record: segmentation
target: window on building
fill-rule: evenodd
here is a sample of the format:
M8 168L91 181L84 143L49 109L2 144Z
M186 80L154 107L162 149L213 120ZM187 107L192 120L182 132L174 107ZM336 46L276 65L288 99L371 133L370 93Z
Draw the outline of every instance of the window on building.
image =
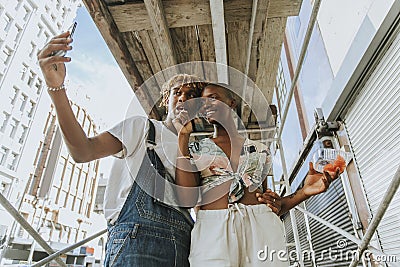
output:
M67 192L66 192L63 190L61 190L59 194L57 202L58 206L63 207L65 207L65 205L67 197Z
M74 172L71 183L71 191L75 192L74 193L75 196L77 193L78 182L80 178L81 173L81 169L79 167L75 166L74 171Z
M2 117L2 121L0 131L4 133L5 130L7 126L10 116L11 115L6 112L3 112Z
M8 194L7 193L8 184L4 182L1 182L0 185L0 193L4 195Z
M16 31L16 35L14 41L14 42L18 42L18 41L20 38L22 34L22 27L21 27L17 24L15 24Z
M15 170L17 166L19 156L20 155L14 152L13 151L8 159L8 161L7 168L11 170Z
M32 86L37 75L36 73L31 70L29 72L29 79L28 77L27 85L31 87Z
M17 119L13 118L12 118L10 122L10 129L9 136L12 138L14 138L19 124L19 121Z
M4 166L9 152L9 149L3 146L2 146L0 150L0 165L3 166Z
M21 133L19 137L19 141L17 141L21 144L23 144L27 135L28 131L28 127L24 125L21 125L21 129L22 127Z
M4 63L4 64L8 64L11 58L13 51L14 50L6 45L3 49L1 54L1 58Z
M69 195L67 202L67 209L71 210L72 211L73 211L74 201L75 203L74 199L76 198L72 195Z
M20 111L23 112L28 101L28 96L23 93L21 93L20 98L21 105L20 106Z
M6 13L4 17L3 16L5 23L4 21L4 25L5 25L3 29L4 29L5 32L8 32L12 24L13 20L13 19L10 15Z
M30 58L32 58L36 55L36 51L37 45L33 42L31 42L31 47L29 55Z
M62 178L62 189L66 191L69 191L71 179L72 174L73 170L73 164L70 162L68 162L66 166L66 168L64 174Z
M60 10L61 6L61 0L56 0L56 9L59 10Z
M63 19L65 19L67 14L67 8L65 7L63 7L62 16Z
M13 90L10 96L9 95L10 102L13 106L15 104L18 97L18 96L20 89L14 86L13 89Z
M50 13L50 8L46 5L45 4L45 9L46 13Z
M16 5L15 10L18 11L23 1L24 0L17 0L17 4Z
M27 73L29 69L28 65L24 63L22 64L23 66L21 72L21 81L24 81Z
M25 12L23 20L26 21L29 19L31 13L31 9L29 7L25 6L24 7L24 12Z
M77 213L81 213L81 211L82 199L78 198L77 197L75 203L74 207L74 211L79 212Z
M37 37L41 37L42 34L44 30L44 26L43 25L39 23L37 26L38 26L38 30Z
M46 42L47 44L50 40L50 35L46 30L44 33L46 40Z
M36 104L33 100L30 100L29 102L29 106L27 110L27 116L30 118L32 118L33 115L35 110Z
M43 85L43 81L39 78L38 78L35 84L36 92L37 95L41 95L40 94L42 90Z

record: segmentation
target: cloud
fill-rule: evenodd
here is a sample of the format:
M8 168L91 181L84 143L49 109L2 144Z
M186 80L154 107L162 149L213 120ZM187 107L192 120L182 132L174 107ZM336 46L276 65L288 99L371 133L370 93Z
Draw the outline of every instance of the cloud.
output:
M130 102L137 101L131 88L117 64L111 64L107 62L100 57L96 58L83 54L76 53L72 56L73 60L67 67L68 75L67 79L70 89L69 95L72 100L85 108L91 116L95 119L95 123L102 128L108 128L120 121L123 120ZM139 107L136 113L140 114L141 111ZM139 102L136 106L140 107Z

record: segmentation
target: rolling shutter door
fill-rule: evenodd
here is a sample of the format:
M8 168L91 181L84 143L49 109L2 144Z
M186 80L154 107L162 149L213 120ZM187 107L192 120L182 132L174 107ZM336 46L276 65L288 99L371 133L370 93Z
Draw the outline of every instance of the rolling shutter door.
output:
M351 261L351 257L340 256L345 254L349 251L354 251L357 249L357 245L333 230L323 225L319 222L310 218L309 220L312 244L317 258L316 261L317 266L333 266L337 267L342 266L349 266ZM351 215L348 207L341 179L338 179L332 183L328 191L322 194L312 197L306 201L306 206L308 211L335 225L345 231L353 235L355 235L351 219ZM339 251L336 253L332 253L332 257L326 256L322 257L323 252L330 249Z
M345 257L347 251L356 251L357 245L338 233L309 217L309 221L311 236L311 240L316 259L317 266L333 266L337 267L342 266L349 266L351 260L351 256ZM351 218L350 212L348 208L344 191L341 180L337 178L331 185L328 191L322 194L312 197L305 202L306 209L310 212L337 226L351 234L355 235ZM299 232L300 243L303 250L310 250L306 234L306 229L304 217L301 212L296 210L296 216ZM285 224L287 243L294 242L293 233L291 229L290 218L288 214L284 220ZM308 260L306 256L304 263L305 266L313 266L312 260ZM330 257L327 252L330 249L338 252L332 252ZM341 245L344 244L343 248L338 248L338 240ZM296 247L289 247L289 252L293 249ZM360 262L359 266L363 266Z
M372 215L376 214L379 205L400 163L400 35L398 35L362 89L346 115L345 122L352 148L366 194L367 199ZM383 251L388 254L400 256L400 194L397 192L381 222L377 230L378 235Z

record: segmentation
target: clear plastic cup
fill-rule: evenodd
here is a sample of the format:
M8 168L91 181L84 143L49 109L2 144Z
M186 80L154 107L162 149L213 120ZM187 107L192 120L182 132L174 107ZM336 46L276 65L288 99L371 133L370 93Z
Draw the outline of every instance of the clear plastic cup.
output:
M347 167L347 165L351 159L351 154L347 152L338 149L328 148L324 147L324 140L320 140L316 142L316 148L313 153L312 157L314 168L317 172L323 173L325 165L331 164L334 165L339 156L343 158Z

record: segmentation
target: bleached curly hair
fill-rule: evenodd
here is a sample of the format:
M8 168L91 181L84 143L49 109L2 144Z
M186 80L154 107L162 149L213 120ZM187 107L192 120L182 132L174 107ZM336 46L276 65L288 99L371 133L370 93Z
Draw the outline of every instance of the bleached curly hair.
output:
M159 106L162 107L167 107L168 105L168 101L170 94L171 90L175 88L179 88L185 85L186 86L194 88L196 93L196 96L201 96L202 91L207 84L200 78L194 75L184 74L177 74L172 77L166 82L162 85L161 96L162 94L162 99Z

